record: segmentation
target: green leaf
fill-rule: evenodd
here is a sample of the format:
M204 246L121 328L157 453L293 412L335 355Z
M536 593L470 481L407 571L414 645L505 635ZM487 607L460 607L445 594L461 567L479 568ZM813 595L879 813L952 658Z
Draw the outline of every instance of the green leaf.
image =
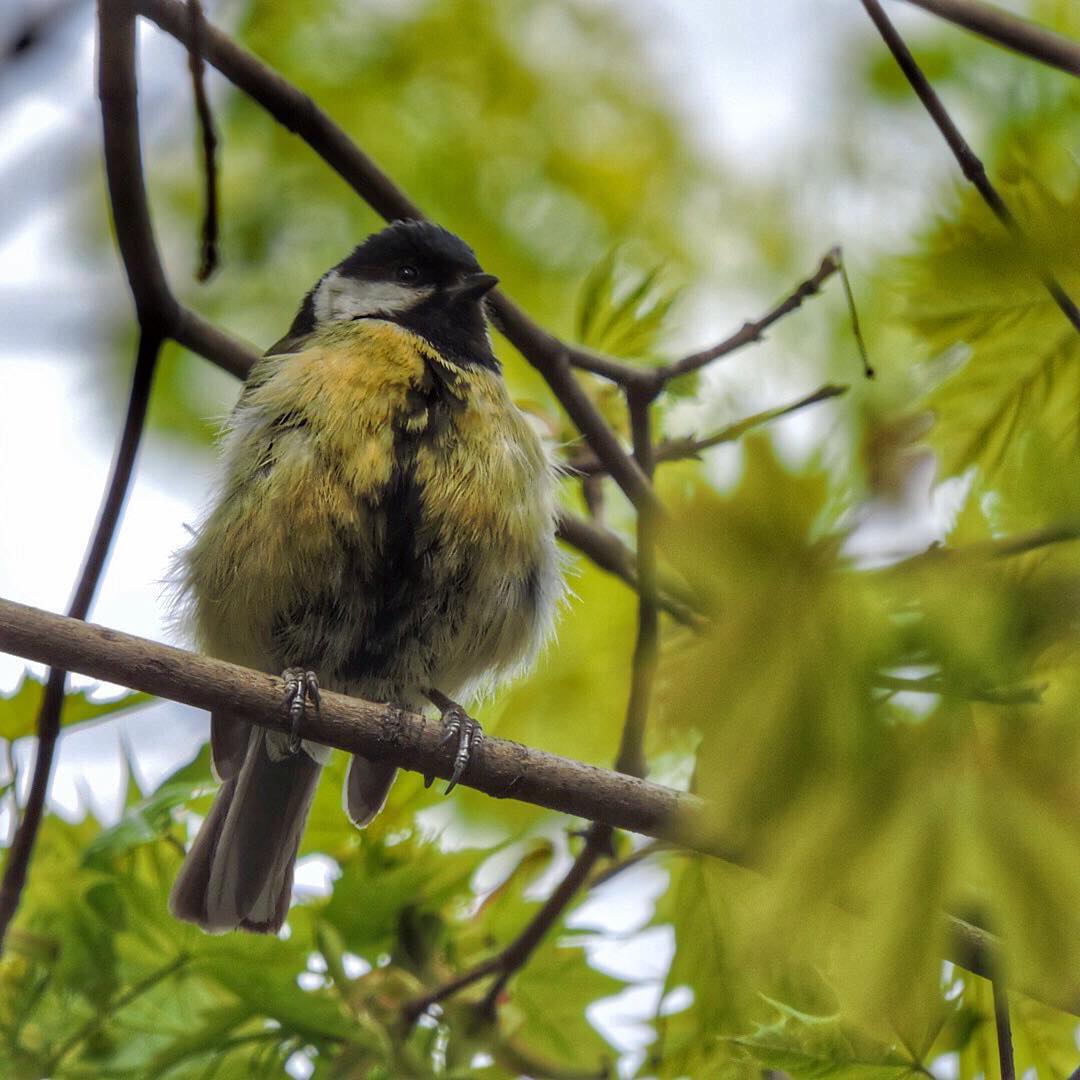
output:
M174 811L187 804L193 795L207 785L199 784L194 781L177 781L163 783L153 794L127 810L117 824L101 832L86 848L83 859L85 865L95 865L126 853L138 846L155 842L171 831L174 819Z
M976 194L964 195L952 217L941 222L927 239L925 253L902 264L904 313L945 376L927 400L938 418L931 438L941 454L944 475L954 475L975 464L986 479L995 478L1002 466L1013 461L1028 432L1039 429L1060 454L1075 453L1080 446L1076 417L1080 409L1080 335L1068 322L1039 279L1039 266L1054 274L1073 297L1080 295L1080 268L1075 255L1080 246L1080 178L1076 165L1054 191L1044 185L1018 152L1007 173L1013 178L1001 190L1031 241L1033 256L1027 257Z
M198 970L213 979L257 1014L274 1020L287 1030L312 1039L348 1039L355 1026L343 1010L341 1003L325 992L300 992L295 982L296 970L281 962L285 956L295 963L296 949L284 949L276 938L270 938L265 946L255 947L246 940L234 939L206 950L205 956L198 961Z
M321 911L321 917L337 931L347 948L373 961L382 953L393 950L399 945L399 935L416 926L423 913L436 914L456 900L463 903L472 895L468 885L477 867L488 855L489 851L473 848L455 852L443 852L436 845L413 839L392 847L367 845L342 866L342 873L329 900Z
M644 272L627 266L617 250L612 250L593 267L580 289L577 339L588 347L624 358L647 358L656 354L671 310L679 296L680 290L663 284L661 266Z
M514 979L509 988L509 998L513 1009L520 1017L520 1029L514 1037L529 1048L530 1052L559 1063L589 1068L612 1061L615 1055L612 1048L587 1019L586 1010L592 1003L621 991L624 983L589 966L583 946L579 944L558 942L549 938ZM514 1035L514 1025L511 1019L508 1030Z
M11 695L0 696L0 738L13 740L34 734L38 714L44 693L44 683L27 672ZM100 719L147 705L157 700L151 695L128 691L118 698L106 701L91 701L88 690L65 693L61 716L63 726L70 726Z
M747 1051L761 1067L786 1073L798 1080L892 1080L916 1074L930 1075L921 1064L908 1058L897 1047L874 1039L844 1023L837 1016L814 1016L781 1007L779 1018L769 1025L761 1026L751 1035L731 1039L733 1044Z

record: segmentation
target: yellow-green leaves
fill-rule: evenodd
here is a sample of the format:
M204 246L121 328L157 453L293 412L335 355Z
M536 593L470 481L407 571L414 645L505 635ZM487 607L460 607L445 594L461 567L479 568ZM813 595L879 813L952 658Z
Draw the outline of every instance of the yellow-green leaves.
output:
M1040 274L1053 273L1074 299L1080 296L1080 186L1075 164L1051 188L1019 159L1008 170L1001 190L1031 243L1026 253L973 192L963 195L955 213L941 220L925 241L925 253L905 261L898 270L903 319L921 336L941 384L927 399L936 416L933 439L942 456L943 473L950 476L975 464L988 481L1010 463L1032 432L1040 432L1063 457L1080 450L1080 335L1064 316L1040 280Z
M694 786L713 808L713 827L742 862L763 873L752 890L742 878L695 864L676 873L670 917L678 946L668 986L687 985L695 992L693 1010L668 1024L689 1041L716 1029L741 1038L754 1014L754 999L781 973L812 966L833 986L842 1023L872 1034L886 1046L907 1032L933 1030L941 1000L937 972L953 948L941 912L970 914L1002 936L1010 978L1061 1001L1072 991L1080 958L1080 833L1072 793L1079 764L1076 555L1067 545L1004 558L987 545L985 518L968 511L961 530L976 541L878 570L858 569L843 557L844 537L820 474L792 474L759 442L749 444L742 486L724 498L701 489L674 510L665 550L718 615L705 633L668 650L661 680L662 722L699 735ZM909 1054L879 1060L886 1069L916 1068ZM821 1027L784 1027L808 1038ZM809 1060L798 1075L817 1075Z
M0 738L11 741L33 734L44 691L44 683L26 674L11 695L0 696ZM147 704L154 700L150 695L128 692L112 700L94 701L86 691L75 691L65 695L61 718L63 725L73 725L99 719Z
M661 266L645 271L624 266L617 250L612 249L587 275L580 291L576 337L583 345L623 358L648 358L655 356L660 337L680 292L665 282Z

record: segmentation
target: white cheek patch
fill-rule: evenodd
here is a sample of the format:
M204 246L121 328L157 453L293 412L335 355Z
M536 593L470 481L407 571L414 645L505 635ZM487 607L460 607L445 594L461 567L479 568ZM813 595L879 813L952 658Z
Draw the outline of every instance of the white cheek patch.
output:
M326 277L317 290L314 302L314 314L317 324L382 314L391 315L402 312L429 296L434 290L430 287L415 287L389 282L369 281L343 276L335 271Z

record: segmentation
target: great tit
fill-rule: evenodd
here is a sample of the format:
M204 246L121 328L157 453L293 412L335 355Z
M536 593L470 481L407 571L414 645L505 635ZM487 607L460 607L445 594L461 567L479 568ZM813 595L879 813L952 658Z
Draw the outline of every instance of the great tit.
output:
M540 439L510 398L489 339L483 300L498 279L483 272L472 250L459 238L430 222L398 221L366 240L309 291L287 334L253 368L223 433L221 481L209 511L175 564L179 604L197 644L207 654L284 677L294 734L269 730L225 716L211 716L211 758L221 786L170 895L171 912L210 931L278 931L288 912L296 854L327 749L297 736L304 708L317 707L319 687L409 709L435 702L457 747L455 782L479 739L476 725L454 701L527 666L550 632L562 587L556 548L554 470ZM368 823L383 805L395 773L394 765L353 756L344 789L345 810L358 827Z

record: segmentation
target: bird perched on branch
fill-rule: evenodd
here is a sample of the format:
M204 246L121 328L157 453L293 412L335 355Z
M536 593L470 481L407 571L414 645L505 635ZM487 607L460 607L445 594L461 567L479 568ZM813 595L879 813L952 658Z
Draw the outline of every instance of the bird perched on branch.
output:
M403 220L370 237L309 291L288 333L253 368L224 433L222 482L215 502L176 566L180 602L199 646L213 656L283 676L292 732L274 732L228 716L211 716L213 767L222 784L171 892L173 914L217 933L235 928L274 933L285 920L301 834L329 748L301 738L304 709L317 708L319 687L412 709L432 701L444 716L455 785L479 745L480 729L454 699L525 666L548 634L562 586L554 542L554 474L539 438L510 399L490 344L483 302L498 279L482 271L471 249L456 236L430 223ZM384 803L396 769L388 763L352 757L344 792L345 809L356 826L368 823Z

